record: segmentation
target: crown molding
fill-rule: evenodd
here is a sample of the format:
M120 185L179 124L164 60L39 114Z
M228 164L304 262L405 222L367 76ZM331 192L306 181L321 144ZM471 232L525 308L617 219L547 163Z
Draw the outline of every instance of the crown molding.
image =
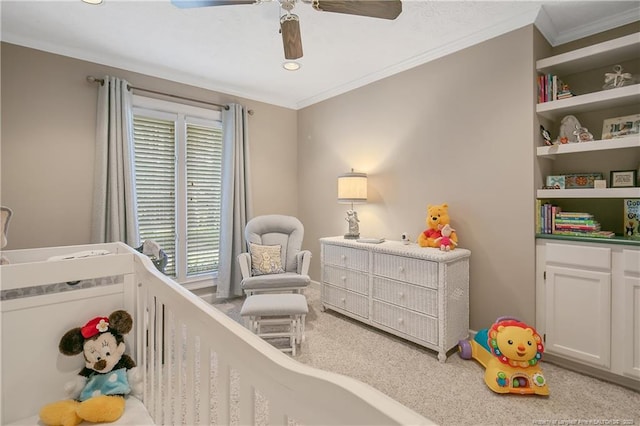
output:
M594 22L576 27L568 31L558 31L543 5L535 21L535 25L545 38L553 47L567 43L596 34L638 21L640 20L640 6L635 9L637 13L620 13L603 18Z

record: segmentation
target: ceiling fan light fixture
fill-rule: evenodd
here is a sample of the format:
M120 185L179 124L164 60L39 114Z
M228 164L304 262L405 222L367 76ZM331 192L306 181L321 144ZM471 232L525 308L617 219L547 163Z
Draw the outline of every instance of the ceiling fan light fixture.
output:
M299 68L300 70L301 65L300 63L293 61L287 61L282 64L283 68L289 71L297 71Z
M93 5L98 5L102 3L104 1L102 0L81 0L85 3Z

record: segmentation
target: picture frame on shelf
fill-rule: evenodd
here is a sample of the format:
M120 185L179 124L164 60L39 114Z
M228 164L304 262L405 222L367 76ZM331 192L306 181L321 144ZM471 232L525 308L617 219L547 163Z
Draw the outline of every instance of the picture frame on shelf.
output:
M636 186L637 174L637 170L623 170L621 171L611 171L610 178L610 188L627 188Z
M640 114L630 115L605 119L603 123L602 140L626 137L632 135L640 134Z

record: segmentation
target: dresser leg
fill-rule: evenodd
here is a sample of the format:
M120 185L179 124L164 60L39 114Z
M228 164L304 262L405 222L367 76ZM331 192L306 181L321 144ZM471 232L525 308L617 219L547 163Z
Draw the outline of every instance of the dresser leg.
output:
M447 358L446 352L438 352L438 358L439 362L444 363L446 362Z

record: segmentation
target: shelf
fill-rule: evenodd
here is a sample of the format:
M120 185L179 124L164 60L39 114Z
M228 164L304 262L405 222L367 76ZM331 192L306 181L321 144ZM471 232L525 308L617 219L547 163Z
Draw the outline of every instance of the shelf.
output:
M614 64L638 58L638 52L640 49L640 33L636 33L590 46L539 60L536 63L537 71L545 74L550 73L562 76L597 68L600 68L609 64Z
M595 243L614 244L623 245L640 246L640 240L630 238L617 235L611 238L602 238L575 236L570 236L554 234L536 234L536 239L562 240L566 241L587 242Z
M584 199L591 198L640 198L640 188L636 187L632 188L611 188L597 189L591 188L569 189L541 189L537 190L536 195L538 199L551 199L574 198L580 198Z
M603 140L597 140L588 142L572 143L549 146L541 146L536 148L537 156L541 157L545 157L553 159L556 155L605 150L610 150L630 148L640 148L640 135L635 135L622 138Z
M537 104L536 108L536 112L540 115L546 118L556 120L566 115L610 108L619 106L640 104L640 83L635 85L600 91L582 95L575 96L570 98Z

